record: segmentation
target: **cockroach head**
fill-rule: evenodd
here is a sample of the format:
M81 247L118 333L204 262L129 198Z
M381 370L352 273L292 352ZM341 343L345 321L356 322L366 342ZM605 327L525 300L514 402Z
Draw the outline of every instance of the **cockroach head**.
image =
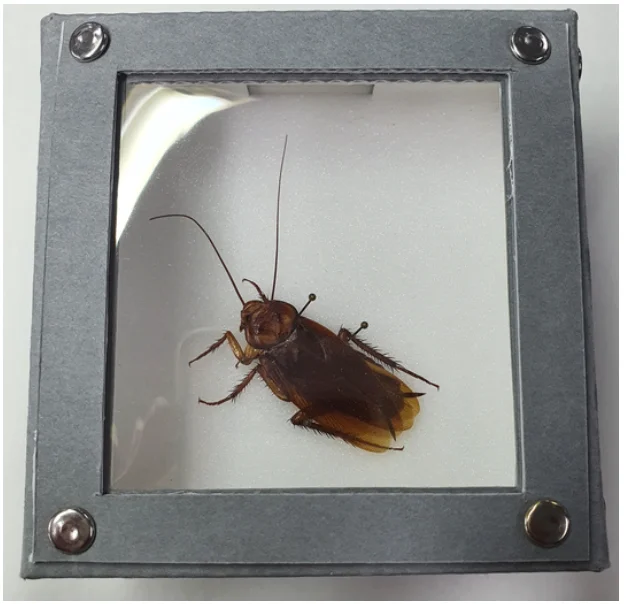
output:
M268 349L286 340L295 329L298 314L296 308L285 302L271 300L267 301L254 300L246 303L241 312L241 321L240 330L244 332L247 342L256 349Z

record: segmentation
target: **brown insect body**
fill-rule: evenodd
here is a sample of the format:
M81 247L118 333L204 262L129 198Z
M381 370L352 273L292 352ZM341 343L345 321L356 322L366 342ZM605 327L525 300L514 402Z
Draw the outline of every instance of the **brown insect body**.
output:
M269 299L257 284L248 280L258 292L259 300L244 301L227 267L209 235L195 219L183 214L170 214L153 218L178 216L190 219L204 232L220 259L242 304L240 329L244 334L248 346L243 349L232 332L228 331L205 351L190 361L190 365L214 351L227 341L239 364L257 363L227 397L214 402L198 401L208 405L218 405L235 399L258 374L279 399L293 403L299 410L290 418L293 424L333 437L339 438L359 448L374 452L382 452L392 449L403 449L390 446L399 434L411 428L420 409L418 397L423 394L414 392L390 370L399 370L438 388L435 384L408 370L395 361L359 339L356 334L368 326L364 321L355 334L343 328L336 334L322 325L301 315L315 296L311 294L308 302L300 312L291 304L273 299L278 265L278 204L275 266L272 294ZM287 140L285 139L281 169L281 177Z
M371 451L382 452L388 449L398 433L410 428L419 410L418 397L403 382L360 352L353 349L346 341L323 326L307 318L297 317L292 324L292 330L288 337L258 355L258 372L277 397L295 404L300 410L291 418L294 424L343 439L356 446ZM261 331L271 330L276 324L274 320L271 325L260 326ZM250 344L250 334L257 326L253 324L245 335Z

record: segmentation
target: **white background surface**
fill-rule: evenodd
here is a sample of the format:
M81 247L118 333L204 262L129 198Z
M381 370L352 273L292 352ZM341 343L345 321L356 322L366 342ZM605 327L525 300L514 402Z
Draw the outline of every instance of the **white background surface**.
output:
M377 83L371 94L353 86L291 86L208 116L167 152L139 197L127 198L128 185L122 186L117 206L135 206L118 243L118 302L113 417L115 432L112 478L115 489L358 487L466 487L515 486L516 471L507 262L502 119L499 83L419 83ZM319 296L305 314L336 332L342 324L353 330L366 318L371 326L362 337L442 386L440 391L407 376L408 387L425 394L415 425L397 442L405 451L376 455L293 426L288 421L297 408L280 400L256 377L235 402L207 408L196 401L223 399L251 368L234 369L235 359L227 345L189 368L188 361L207 348L229 328L238 335L240 304L210 245L195 224L179 218L152 222L148 218L173 211L192 215L207 227L237 282L249 276L270 295L274 252L275 199L284 133L289 135L282 189L278 298L301 308L311 290ZM164 122L176 123L206 96L183 94L150 86L144 93L168 115L143 109L153 117L131 147L123 133L120 182L137 177L137 165L155 145L152 131L165 132ZM245 300L258 297L247 283L240 288Z
M146 7L84 6L9 7L5 11L5 256L5 295L4 478L4 549L5 599L317 599L589 599L615 599L617 595L617 523L618 503L617 470L617 286L617 170L618 148L617 115L617 7L574 7L579 13L580 44L585 61L581 87L594 303L594 315L605 494L613 568L601 574L565 574L407 577L397 578L345 578L237 580L45 580L25 582L18 578L21 540L32 272L32 247L34 224L39 105L39 46L39 19L50 12L104 12L150 10ZM158 10L195 10L180 5L171 7L158 6ZM24 37L29 31L31 43L24 44Z

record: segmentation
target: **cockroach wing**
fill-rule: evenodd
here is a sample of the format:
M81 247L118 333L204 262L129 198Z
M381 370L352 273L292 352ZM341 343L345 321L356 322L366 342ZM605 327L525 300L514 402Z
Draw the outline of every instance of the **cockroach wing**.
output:
M394 375L363 354L355 350L328 329L309 319L301 318L295 331L288 341L267 351L259 360L259 373L277 396L296 404L305 420L300 425L339 438L368 451L383 452L390 447L398 434L410 428L419 410L419 402L415 396L405 396L411 393L410 388Z

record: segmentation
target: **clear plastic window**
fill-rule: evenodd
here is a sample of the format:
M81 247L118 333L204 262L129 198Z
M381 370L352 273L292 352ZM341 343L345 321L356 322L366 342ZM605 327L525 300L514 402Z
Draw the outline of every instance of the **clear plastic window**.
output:
M512 375L501 101L499 83L424 83L227 85L140 83L128 87L122 114L116 231L117 277L113 364L111 485L112 490L368 487L499 487L516 485L516 445ZM150 221L157 215L182 212L195 218L211 235L245 300L259 297L243 277L256 281L269 297L274 267L277 185L285 135L289 136L282 179L279 260L276 297L300 309L313 291L317 297L303 315L337 333L342 326L354 332L364 320L370 325L357 335L441 387L440 391L403 373L394 373L415 392L424 393L413 427L397 435L394 445L405 449L376 454L289 422L298 409L292 402L280 400L257 374L236 400L214 407L197 401L224 398L254 365L239 366L227 343L190 366L189 362L230 329L243 347L246 334L239 332L241 303L209 242L195 224L182 217Z

